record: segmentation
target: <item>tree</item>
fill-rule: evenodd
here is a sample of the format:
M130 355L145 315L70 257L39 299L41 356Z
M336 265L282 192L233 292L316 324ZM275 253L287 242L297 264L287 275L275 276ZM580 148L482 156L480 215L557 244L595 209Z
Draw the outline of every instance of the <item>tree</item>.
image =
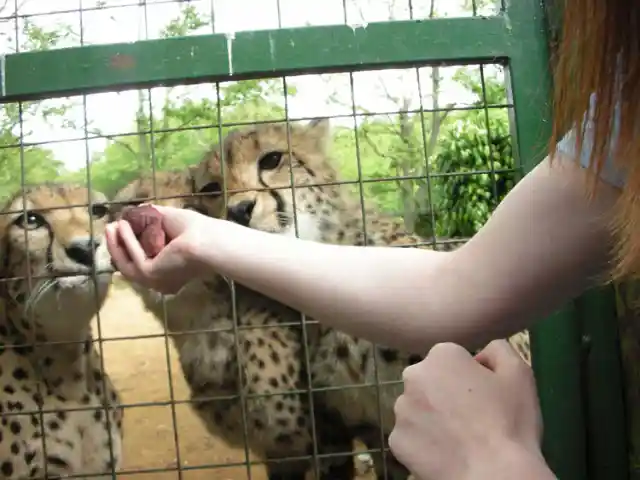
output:
M0 149L0 204L9 196L20 189L23 181L23 173L25 184L39 183L57 177L63 169L63 163L55 159L52 151L36 146L18 146ZM7 130L0 130L0 144L5 145L16 144L20 139Z
M90 128L90 132L108 139L109 143L103 152L91 158L90 167L93 186L108 195L112 195L142 172L177 169L198 161L206 150L219 139L218 125L253 121L283 119L285 115L284 109L277 100L284 96L282 83L276 79L229 82L220 85L198 86L198 97L188 88L167 88L153 92L154 102L162 96L162 103L159 109L151 111L149 97L151 92L142 90L138 91L138 106L133 127L134 135L104 135L98 128ZM161 35L165 37L186 35L210 23L210 19L202 17L192 5L186 5L179 16L175 18L162 30ZM72 179L86 178L87 172L84 168L68 176ZM288 87L288 95L295 95L295 88ZM222 135L226 134L228 128L222 127Z
M508 114L505 109L490 109L488 105L503 105L507 102L504 89L496 79L481 75L477 77L465 71L459 71L455 79L464 85L477 96L474 106L479 108L458 116L439 141L439 150L432 162L433 170L444 176L438 178L436 182L437 199L436 204L436 232L438 236L453 237L470 237L476 233L488 219L490 214L515 184L514 162Z
M383 209L401 216L407 230L430 235L433 227L427 219L432 217L433 191L426 179L430 159L437 153L439 137L455 104L442 105L441 99L443 76L441 68L437 65L424 68L377 73L378 96L393 114L374 116L370 110L360 105L353 106L356 113L365 115L357 129L360 149L368 147L367 155L360 155L363 178L387 178L392 180L385 182L369 183L365 188L366 194ZM428 0L420 2L402 2L398 0L386 0L386 20L425 18L433 19L440 17L435 0ZM350 5L357 23L365 24L373 7L380 5L381 0L351 0ZM351 105L352 98L340 98L339 92L334 92L330 101L343 105ZM341 160L348 171L348 162L354 163L355 156Z
M0 151L0 201L19 189L23 183L35 183L59 176L65 171L63 163L55 159L51 150L36 146L25 145L32 133L31 126L33 120L40 120L50 124L55 123L64 128L70 127L63 118L71 107L70 102L62 99L43 102L38 101L4 104L0 105L0 143L4 146ZM23 17L21 29L16 37L9 33L5 38L5 51L20 52L52 49L61 45L75 34L67 24L60 24L53 28L42 28L28 17ZM0 9L0 15L5 15L4 11L8 5L6 1Z

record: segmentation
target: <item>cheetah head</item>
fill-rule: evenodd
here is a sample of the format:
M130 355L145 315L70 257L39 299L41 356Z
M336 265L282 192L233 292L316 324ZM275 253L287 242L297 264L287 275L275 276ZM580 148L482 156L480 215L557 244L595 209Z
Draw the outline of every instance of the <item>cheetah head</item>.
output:
M195 189L190 167L186 170L160 171L146 173L135 179L118 191L112 201L110 212L112 221L120 218L125 207L139 205L143 203L149 203L177 208L187 208L202 212L204 208L201 201L207 196L207 185L202 185L202 195ZM215 202L217 212L222 212L224 207ZM216 179L213 183L216 190L220 182Z
M103 237L108 217L108 208L105 196L99 192L90 192L84 187L67 184L42 184L30 187L10 198L1 211L0 220L0 278L11 279L0 287L6 300L15 304L26 314L33 313L39 319L49 321L60 316L57 329L75 322L88 323L102 305L107 295L112 275L109 254Z
M229 220L254 229L316 241L320 241L325 217L330 216L340 198L334 186L326 184L336 182L337 175L328 160L330 128L328 119L318 119L303 125L270 124L262 124L232 131L225 137L221 149L215 146L193 170L197 188L203 188L212 172L225 178L227 197L227 215ZM224 196L221 184L217 192L210 189L210 199Z
M206 179L197 190L195 186L191 167L183 171L161 171L145 174L134 180L121 189L114 197L111 209L111 221L116 220L120 218L125 207L149 202L158 205L190 209L218 217L224 216L225 212L224 199L217 194L221 184L221 178L207 172ZM169 299L175 297L178 293L171 295L148 290L154 302L161 302L163 297ZM143 292L139 286L133 285L138 292Z

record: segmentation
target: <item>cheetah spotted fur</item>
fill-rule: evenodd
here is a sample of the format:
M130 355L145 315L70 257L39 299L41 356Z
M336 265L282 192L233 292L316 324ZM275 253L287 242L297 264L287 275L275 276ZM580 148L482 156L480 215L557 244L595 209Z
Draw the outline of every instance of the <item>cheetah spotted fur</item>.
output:
M280 304L235 284L237 328L234 332L232 293L229 283L218 277L193 280L174 295L164 295L131 282L132 286L147 308L168 332L179 354L182 370L190 389L192 406L212 435L222 437L233 446L244 447L246 443L253 452L266 457L267 461L312 454L313 440L308 396L304 393L290 393L306 389L307 370L303 362L300 314ZM206 172L194 179L198 172L194 170L182 172L155 172L155 183L152 175L144 175L123 188L113 199L121 205L112 209L117 219L125 205L133 205L148 201L155 204L196 210L215 217L222 217L226 211L223 198L219 195L223 180ZM339 415L323 411L321 407L314 405L320 453L344 450L344 445L334 445L333 437L342 438ZM308 460L267 463L269 479L303 480L310 467ZM327 464L326 479L352 478L353 464L336 462L335 466ZM243 417L248 435L245 440Z
M112 471L118 469L122 455L122 410L119 396L102 366L91 332L91 321L105 301L112 278L109 255L103 237L107 216L103 195L94 191L92 207L87 207L89 193L86 188L70 185L41 184L30 187L10 198L0 213L0 407L0 479L60 478L76 474L80 478L112 478ZM95 248L90 243L92 228ZM91 273L93 266L97 269L95 277Z
M204 172L220 175L224 166L228 196L228 218L248 227L273 233L327 243L349 245L390 245L433 248L427 240L407 233L400 221L381 214L375 209L365 204L366 226L364 230L360 199L345 189L349 186L334 184L340 180L329 154L331 134L327 119L320 119L303 126L291 125L288 134L285 124L264 124L231 131L225 138L221 148L215 147L208 153L197 168ZM386 440L394 425L393 405L403 389L400 379L404 368L421 360L421 356L382 346L323 325L318 344L313 346L314 355L311 367L313 387L341 387L324 393L321 397L323 402L340 413L354 436L360 437L371 450L380 449L382 436ZM409 472L387 452L385 463L375 454L373 463L379 478L384 478L384 466L386 462L388 478L407 478ZM529 342L527 332L520 332L508 340L529 363ZM450 250L457 247L452 242L434 247L440 250ZM376 387L377 382L397 382L392 384ZM290 188L292 173L295 187Z

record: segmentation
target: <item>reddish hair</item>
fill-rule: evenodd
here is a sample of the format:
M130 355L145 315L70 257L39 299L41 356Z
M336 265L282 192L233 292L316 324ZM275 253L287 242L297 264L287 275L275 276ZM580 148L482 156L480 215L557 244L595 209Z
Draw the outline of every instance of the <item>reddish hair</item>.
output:
M554 61L554 121L550 152L555 152L555 145L571 127L576 126L576 144L578 155L583 151L583 132L580 127L588 111L593 93L597 99L590 112L593 123L593 147L590 158L590 171L596 174L600 172L607 157L612 154L615 160L615 165L623 170L627 176L613 225L616 241L616 263L612 272L614 279L640 275L640 130L640 9L640 0L563 0L562 34L557 46ZM619 115L620 128L618 137L613 141L611 134L615 115Z

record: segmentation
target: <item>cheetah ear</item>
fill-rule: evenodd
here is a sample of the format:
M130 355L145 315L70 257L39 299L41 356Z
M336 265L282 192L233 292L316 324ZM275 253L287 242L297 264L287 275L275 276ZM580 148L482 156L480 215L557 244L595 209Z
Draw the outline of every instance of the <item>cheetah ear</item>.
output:
M330 120L327 118L316 118L309 122L306 127L306 134L314 143L317 148L319 148L322 153L326 153L329 147L331 139L331 129Z
M220 147L216 144L205 153L199 162L190 166L189 169L188 176L191 178L188 180L191 184L192 193L196 193L203 185L203 181L212 175L216 175L222 168L222 164L220 160Z

